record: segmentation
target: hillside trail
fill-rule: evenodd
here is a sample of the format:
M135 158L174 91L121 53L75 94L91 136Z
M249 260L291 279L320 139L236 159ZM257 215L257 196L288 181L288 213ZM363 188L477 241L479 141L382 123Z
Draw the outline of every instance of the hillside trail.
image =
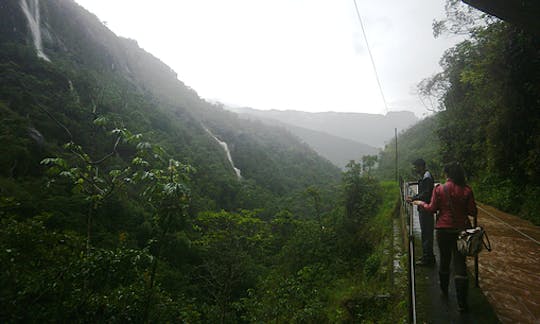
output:
M516 216L502 212L492 207L478 203L478 224L484 227L488 234L492 248L491 252L483 251L479 257L479 286L490 303L502 323L540 323L540 226L536 226L531 223ZM471 257L468 262L469 270L473 272L473 261Z

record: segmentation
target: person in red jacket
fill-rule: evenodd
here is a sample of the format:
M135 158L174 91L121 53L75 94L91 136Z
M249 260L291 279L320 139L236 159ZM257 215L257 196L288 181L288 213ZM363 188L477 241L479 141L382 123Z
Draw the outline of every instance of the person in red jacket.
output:
M450 262L453 261L454 278L459 312L467 311L467 300L468 282L466 264L466 257L458 252L456 243L458 235L464 229L471 228L471 224L469 216L476 218L477 214L477 209L472 189L466 185L465 178L465 173L460 164L455 162L445 165L444 172L447 177L446 183L435 187L429 204L417 199L412 203L427 211L432 212L440 211L435 225L437 242L439 247L440 255L439 270L440 288L445 297L448 293L448 289L450 270Z

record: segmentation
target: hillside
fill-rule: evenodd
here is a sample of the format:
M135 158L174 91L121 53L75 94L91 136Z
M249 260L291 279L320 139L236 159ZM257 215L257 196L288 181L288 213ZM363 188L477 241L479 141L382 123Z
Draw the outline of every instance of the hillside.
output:
M0 302L0 323L74 322L143 323L342 322L355 318L371 321L403 322L402 294L393 284L391 246L391 221L397 197L395 183L383 186L352 162L343 173L284 128L239 118L237 114L200 99L196 92L177 79L177 74L157 58L139 48L136 41L118 38L92 14L70 0L5 0L0 3L0 237ZM381 300L377 296L388 293L395 296Z
M323 132L295 126L272 119L257 117L250 114L239 113L240 118L248 120L256 120L268 125L280 127L285 129L296 136L323 157L342 169L352 160L361 161L363 156L368 155L377 155L379 150L372 146L336 136L331 135ZM229 110L235 110L228 107L225 108Z
M335 165L343 169L351 160L362 161L362 157L368 155L378 155L379 149L369 145L331 135L321 132L299 127L292 126L288 126L287 129L293 134L297 136L308 145L313 148L316 152L330 161Z
M444 180L441 173L442 165L440 154L441 146L437 131L440 126L440 114L435 114L420 121L408 129L398 134L398 170L400 175L406 180L415 180L417 175L413 173L412 162L419 158L423 158L426 161L428 169L432 172L436 180ZM380 154L379 166L376 173L383 179L395 179L395 141L393 138L385 147Z
M19 1L11 0L2 3L2 22L0 29L2 71L0 97L3 118L19 119L19 124L4 125L4 133L17 134L24 133L27 127L39 132L47 149L32 150L23 163L36 167L44 156L61 151L59 146L68 139L55 119L72 132L77 143L98 155L107 151L110 144L91 122L99 116L105 116L135 133L140 133L165 147L167 152L179 160L194 166L198 170L192 177L195 191L202 201L210 200L216 208L238 208L235 196L242 195L243 185L235 181L235 175L223 149L205 129L209 129L213 134L228 144L233 161L241 171L247 185L251 180L255 186L279 196L316 184L330 183L339 179L339 170L318 157L316 153L282 130L245 121L226 111L201 99L196 92L177 79L177 74L156 58L138 47L135 41L117 37L93 15L70 0L41 2L41 28L43 50L50 62L36 57L31 30L28 26ZM6 175L27 176L20 159L5 154L1 166ZM7 150L30 150L25 146L11 149L8 141ZM33 145L31 138L25 138L29 145Z
M402 130L406 129L412 125L418 120L412 112L400 111L402 112L389 112L385 115L358 113L326 112L318 113L312 113L288 110L284 111L275 110L265 111L248 108L237 108L228 108L238 113L261 119L278 121L284 124L321 132L374 147L381 148L394 136L394 129Z

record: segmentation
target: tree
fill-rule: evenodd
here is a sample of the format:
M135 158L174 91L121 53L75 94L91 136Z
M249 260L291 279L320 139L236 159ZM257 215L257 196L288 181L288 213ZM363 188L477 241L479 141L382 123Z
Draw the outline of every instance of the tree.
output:
M362 225L367 221L367 217L376 209L379 201L378 194L379 189L375 180L362 176L361 165L351 160L347 165L347 169L343 175L343 191L346 216L351 226L350 230L354 232L360 229Z
M527 193L538 192L538 183L540 176L537 166L540 161L540 142L536 135L540 129L538 79L539 62L536 58L540 45L538 37L509 24L486 17L478 24L471 24L476 14L458 6L459 1L447 1L450 10L446 23L451 27L444 29L453 32L465 31L469 38L446 51L440 62L444 71L431 78L423 81L420 85L422 94L439 98L440 122L437 132L441 145L442 162L453 160L461 161L468 172L471 180L479 186L476 191L479 199L503 209L508 210L517 204L522 207L521 213L537 221L533 211L539 204Z
M362 157L362 171L367 173L369 177L372 169L374 168L378 161L378 156L376 155L367 155Z
M496 21L497 19L480 11L473 7L464 3L460 0L447 0L445 4L446 19L434 20L432 26L434 36L438 37L444 34L467 35L467 36L484 27Z
M266 246L269 238L268 225L257 218L254 212L244 211L237 213L222 212L206 212L199 214L196 221L197 237L193 242L200 254L200 263L196 266L195 275L199 286L206 292L209 304L206 312L208 321L224 323L238 320L232 306L245 296L247 289L253 287L258 277L264 269Z
M72 156L73 165L69 165L68 160L61 158L46 158L41 163L48 166L50 174L67 178L71 181L73 193L83 193L88 204L85 263L87 268L84 272L88 278L95 275L92 271L93 260L96 252L91 245L91 237L92 217L109 197L124 184L131 184L143 189L140 195L149 207L152 213L151 223L153 227L153 237L149 243L149 249L153 256L151 264L150 275L145 288L144 306L142 314L144 323L150 319L151 308L155 303L155 286L157 269L167 234L182 229L185 223L190 199L190 192L187 184L189 175L194 169L188 165L184 165L173 159L169 159L167 168L163 169L161 165L164 159L165 153L161 147L141 141L143 135L133 134L125 129L115 129L111 132L116 138L113 150L102 158L94 160L78 145L70 141L64 146ZM111 158L117 154L117 147L122 142L129 144L136 144L136 153L131 162L131 166L121 167L107 167L105 163ZM107 122L104 118L97 118L94 122L99 124ZM84 290L90 289L85 282Z

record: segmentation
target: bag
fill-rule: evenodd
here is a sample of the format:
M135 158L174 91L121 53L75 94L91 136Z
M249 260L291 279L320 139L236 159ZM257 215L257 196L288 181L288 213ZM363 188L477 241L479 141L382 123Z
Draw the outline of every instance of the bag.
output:
M488 251L491 251L491 245L488 237L486 231L482 227L478 226L478 227L462 231L458 236L457 243L457 248L460 253L465 256L475 256L482 251L484 246Z

